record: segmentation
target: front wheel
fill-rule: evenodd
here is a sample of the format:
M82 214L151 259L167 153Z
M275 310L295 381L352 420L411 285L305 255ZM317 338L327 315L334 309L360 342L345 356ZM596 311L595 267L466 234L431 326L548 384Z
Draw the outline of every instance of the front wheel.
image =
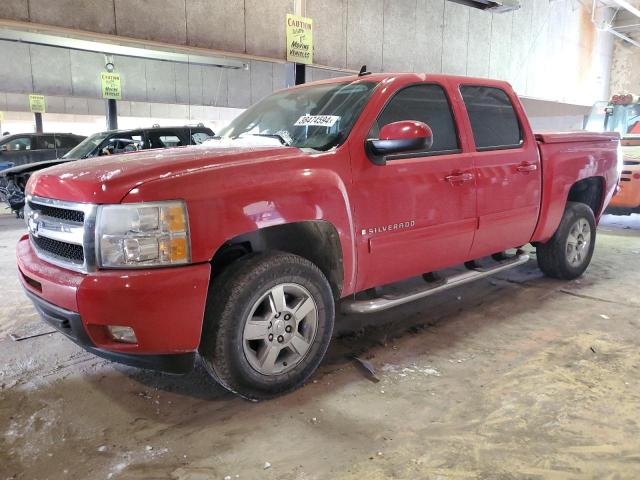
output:
M303 384L316 369L326 352L332 334L334 321L334 301L328 281L315 265L302 257L285 253L276 252L250 255L235 262L213 282L205 316L205 325L200 352L209 373L226 388L246 398L255 399L269 398L296 388Z
M591 208L582 203L568 202L558 229L550 240L543 244L538 244L536 248L537 261L540 268L546 275L555 278L567 280L574 279L582 275L590 263L594 250L596 235L595 217Z

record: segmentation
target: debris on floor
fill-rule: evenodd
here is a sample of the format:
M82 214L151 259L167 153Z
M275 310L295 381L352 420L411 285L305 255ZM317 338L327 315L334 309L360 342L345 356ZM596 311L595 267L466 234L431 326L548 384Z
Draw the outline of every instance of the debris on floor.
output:
M20 336L16 334L12 333L8 336L15 342L17 342L43 336L48 335L55 333L59 333L55 330L51 330L53 331L49 331L30 335L24 336Z
M370 380L377 384L381 380L377 377L375 368L372 363L367 360L360 358L356 356L353 356L353 359L360 368L367 376Z

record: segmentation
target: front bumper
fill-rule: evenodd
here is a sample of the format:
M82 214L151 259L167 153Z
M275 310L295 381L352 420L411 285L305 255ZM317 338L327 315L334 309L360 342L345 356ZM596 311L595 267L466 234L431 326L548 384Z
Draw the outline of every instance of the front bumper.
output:
M40 316L48 323L75 343L91 353L106 359L131 366L177 374L184 374L192 370L195 358L195 352L191 352L175 354L136 354L116 352L98 348L87 334L79 314L56 306L46 301L25 289L26 295L33 303Z
M84 274L57 267L37 257L25 235L18 243L17 258L21 281L29 297L42 317L69 338L92 353L124 364L176 373L184 373L191 368L200 340L210 272L210 264L191 265L182 267L136 270L107 270ZM138 343L131 344L114 341L108 333L107 325L129 326L135 331Z

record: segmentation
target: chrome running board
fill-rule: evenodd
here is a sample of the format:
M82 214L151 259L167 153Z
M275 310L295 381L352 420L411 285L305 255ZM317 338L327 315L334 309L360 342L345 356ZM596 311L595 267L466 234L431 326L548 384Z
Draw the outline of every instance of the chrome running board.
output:
M405 295L384 295L378 298L362 300L344 300L341 305L342 313L355 314L372 313L382 311L420 299L443 291L452 288L516 267L525 263L530 259L529 255L524 253L518 253L515 257L501 262L494 267L486 268L480 268L460 273L444 279L435 285L427 286L423 289L409 293Z

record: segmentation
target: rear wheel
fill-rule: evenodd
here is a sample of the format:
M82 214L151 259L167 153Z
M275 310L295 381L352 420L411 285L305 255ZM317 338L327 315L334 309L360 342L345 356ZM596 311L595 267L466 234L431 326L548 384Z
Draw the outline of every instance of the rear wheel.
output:
M536 252L538 264L541 270L548 276L555 278L569 280L576 278L583 274L590 262L593 254L596 236L596 228L594 214L590 207L582 203L568 202L560 224L554 236L546 243L537 245Z
M332 334L334 319L334 302L330 286L323 274L314 264L299 256L280 252L250 255L237 261L213 282L205 318L206 323L200 350L201 355L208 370L217 381L230 390L250 399L266 399L296 388L303 384L315 370L324 356Z

